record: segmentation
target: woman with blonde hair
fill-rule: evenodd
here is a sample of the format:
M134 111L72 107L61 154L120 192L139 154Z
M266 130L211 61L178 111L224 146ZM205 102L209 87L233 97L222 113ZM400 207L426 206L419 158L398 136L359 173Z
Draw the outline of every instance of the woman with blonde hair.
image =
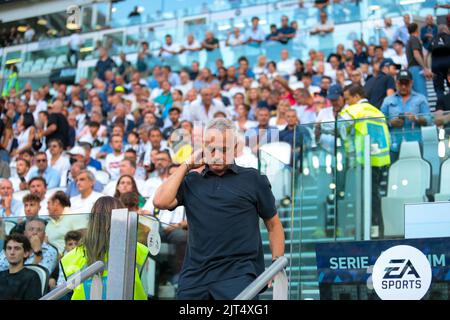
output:
M80 245L65 255L61 260L61 269L63 274L66 279L73 274L83 269L97 261L103 261L107 266L110 240L111 218L112 210L126 207L120 200L113 197L106 196L98 199L95 203L89 216L88 225L87 230L82 240ZM106 287L108 271L105 269L100 276L103 285L100 293L95 294L91 287L94 280L88 279L76 287L73 291L72 300L77 300L106 299ZM134 286L134 300L147 300L147 295L143 286L139 275L149 256L149 251L147 247L137 242L136 253L136 264Z
M288 100L281 100L278 104L276 112L276 116L271 118L269 121L269 126L277 126L278 130L282 130L286 127L287 123L287 122L285 118L286 113L290 108L290 104Z

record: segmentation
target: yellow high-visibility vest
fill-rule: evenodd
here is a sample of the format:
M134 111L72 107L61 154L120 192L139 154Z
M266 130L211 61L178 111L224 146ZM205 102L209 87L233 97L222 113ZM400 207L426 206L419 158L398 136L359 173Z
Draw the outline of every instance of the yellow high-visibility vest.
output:
M378 109L367 102L361 102L344 108L339 114L342 119L347 120L352 119L356 121L352 122L355 131L355 143L356 159L357 163L362 164L364 163L364 136L369 135L371 139L371 166L380 167L390 165L390 141L388 128L384 114ZM346 149L349 142L348 139L345 139Z
M63 273L66 279L73 274L87 267L87 257L84 246L79 246L62 257L61 261L61 265ZM144 245L140 243L137 243L136 254L136 263L134 287L134 300L147 300L147 294L145 291L140 278L139 272L143 267L149 255L149 249ZM92 280L88 279L74 289L72 297L72 300L89 300L90 296L90 291ZM103 292L103 300L105 300L106 296L107 270L105 269L102 274Z

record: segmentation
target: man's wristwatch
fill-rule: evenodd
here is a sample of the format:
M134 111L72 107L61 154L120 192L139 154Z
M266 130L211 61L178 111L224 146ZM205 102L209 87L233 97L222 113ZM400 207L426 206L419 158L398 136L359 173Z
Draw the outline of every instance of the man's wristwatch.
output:
M33 253L37 256L42 256L43 253L42 250L38 250L40 251L35 252Z

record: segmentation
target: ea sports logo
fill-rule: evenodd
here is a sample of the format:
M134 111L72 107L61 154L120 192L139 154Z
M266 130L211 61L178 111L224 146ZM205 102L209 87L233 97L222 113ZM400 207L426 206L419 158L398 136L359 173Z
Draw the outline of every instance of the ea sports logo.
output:
M382 253L377 260L374 266L372 276L373 286L378 296L383 300L420 300L426 293L430 287L432 275L430 263L424 254L419 250L411 246L404 245L400 245L391 248Z

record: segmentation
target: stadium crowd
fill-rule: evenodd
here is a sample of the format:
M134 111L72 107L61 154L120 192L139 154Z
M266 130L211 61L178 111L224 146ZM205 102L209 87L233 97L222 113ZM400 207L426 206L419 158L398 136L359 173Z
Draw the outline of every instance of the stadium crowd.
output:
M191 153L195 143L201 143L203 125L213 118L225 117L233 120L242 138L238 143L236 163L242 166L258 168L258 149L263 144L279 140L293 145L294 140L326 145L328 132L325 126L318 126L311 132L298 125L335 121L350 99L349 94L362 86L366 100L382 111L388 119L393 141L401 141L402 128L414 128L429 122L431 113L427 97L426 81L432 79L438 99L436 113L450 110L450 95L446 92L450 79L450 37L448 25L435 25L432 15L426 18L426 24L421 28L405 14L403 24L396 29L387 17L379 43L370 45L356 39L351 48L339 44L327 57L322 51L311 49L306 62L291 56L287 48L280 50L278 61L270 61L262 54L252 66L244 53L233 65L225 67L220 56L215 55L220 44L212 32L207 32L204 40L200 43L190 35L185 44L175 43L170 34L166 36L159 55L155 56L149 49L149 42L142 41L136 64L130 63L124 54L120 54L120 63L115 62L104 47L98 48L99 54L93 78L83 78L75 84L49 83L34 90L30 84L19 87L20 70L12 64L0 100L0 218L15 219L14 231L26 237L7 238L0 256L0 271L8 270L10 243L20 243L30 252L24 256L25 263L36 263L46 268L50 276L50 289L63 279L57 261L79 242L88 223L87 216L97 199L105 195L120 198L125 205L143 214L157 215L164 225L163 232L168 241L185 244L187 227L183 207L174 212L154 208L152 198L155 191ZM256 16L248 30L235 29L226 40L226 46L257 45L265 41L277 41L286 47L295 35L295 22L283 16L279 27L272 25L269 34L262 29ZM179 54L187 51L196 52L206 49L208 56L207 67L203 67L194 59L179 71L174 71L173 64ZM333 24L323 11L316 29L311 34L325 37L334 32ZM398 146L393 142L391 152L398 152Z

